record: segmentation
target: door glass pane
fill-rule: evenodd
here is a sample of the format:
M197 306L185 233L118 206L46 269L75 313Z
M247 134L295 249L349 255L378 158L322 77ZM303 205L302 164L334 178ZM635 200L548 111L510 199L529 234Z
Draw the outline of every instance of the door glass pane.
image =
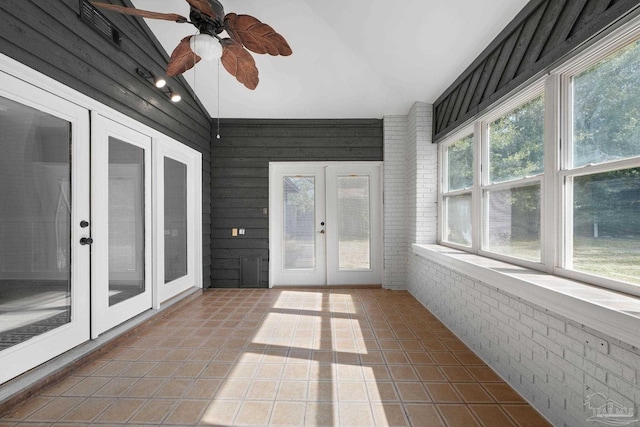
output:
M284 236L283 255L284 269L314 269L316 264L315 243L315 177L309 176L305 177L293 176L288 176L283 178L284 202Z
M1 97L0 99L0 201L0 351L70 322L71 312L70 248L71 202L70 176L71 126L69 122Z
M110 136L109 143L109 304L111 306L144 292L145 288L145 282L144 207L144 198L145 194L144 181L144 150L140 148L114 138Z
M339 176L338 181L338 202L339 236L338 240L339 250L339 270L370 270L370 184L368 176Z
M165 284L169 282L187 275L187 166L181 162L165 157L164 164L164 245Z
M640 218L638 214L640 207L640 168L634 168L578 177L573 178L573 221L574 227L572 260L574 269L621 281L640 285Z
M494 252L524 259L539 262L541 258L540 227L541 212L540 207L540 184L530 186L511 188L493 191L486 191L484 199L487 204L487 226L484 249Z

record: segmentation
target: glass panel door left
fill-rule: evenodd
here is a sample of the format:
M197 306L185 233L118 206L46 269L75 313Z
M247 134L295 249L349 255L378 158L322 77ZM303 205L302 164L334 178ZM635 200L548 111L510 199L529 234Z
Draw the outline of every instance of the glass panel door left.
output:
M90 237L89 216L89 111L4 73L0 72L0 221L0 367L0 384L36 366L89 339L89 245L80 245L80 239Z
M151 137L94 112L92 118L92 218L93 226L91 298L92 310L91 333L93 338L151 308L152 304L151 267L152 242L151 233Z

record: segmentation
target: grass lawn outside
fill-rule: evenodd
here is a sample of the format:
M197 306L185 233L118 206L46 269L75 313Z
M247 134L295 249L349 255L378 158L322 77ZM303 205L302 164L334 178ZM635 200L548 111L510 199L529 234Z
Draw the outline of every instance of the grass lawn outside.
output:
M611 279L618 280L633 284L640 285L640 240L633 238L621 238L603 237L599 238L583 237L576 237L574 241L573 262L573 270L591 274ZM489 249L494 252L536 262L540 262L540 241L514 241L509 245L494 246Z

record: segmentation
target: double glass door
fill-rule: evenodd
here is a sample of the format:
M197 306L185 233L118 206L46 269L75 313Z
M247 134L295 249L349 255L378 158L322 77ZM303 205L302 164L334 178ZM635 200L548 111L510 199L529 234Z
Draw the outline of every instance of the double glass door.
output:
M382 281L382 223L381 166L379 162L333 163L328 164L308 163L271 163L270 168L270 285L276 285L379 285Z
M94 113L91 118L88 110L0 71L0 261L0 385L95 336L152 307L151 290L151 138Z

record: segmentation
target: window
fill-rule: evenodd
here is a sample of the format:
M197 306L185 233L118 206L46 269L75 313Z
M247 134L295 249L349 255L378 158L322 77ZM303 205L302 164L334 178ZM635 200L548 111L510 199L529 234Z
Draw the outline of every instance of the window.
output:
M638 28L611 38L610 47L602 44L563 66L499 106L476 119L471 130L459 132L440 144L441 166L441 204L440 239L441 243L491 257L630 293L640 296L640 45Z
M472 206L472 198L471 193L473 184L474 168L474 138L472 134L448 144L444 150L444 161L446 177L443 196L444 216L445 225L442 235L443 240L451 243L469 247L472 242L471 230Z
M486 251L536 262L541 262L541 244L540 233L541 213L540 208L542 175L544 168L544 97L540 95L526 103L486 124L485 139L482 144L486 151L488 167L484 169L482 192L483 206L483 226L482 249Z
M570 142L565 155L565 165L562 175L565 186L566 197L565 268L573 271L591 274L605 278L640 285L640 158L640 51L640 41L635 41L593 65L568 77L570 84L571 129Z

